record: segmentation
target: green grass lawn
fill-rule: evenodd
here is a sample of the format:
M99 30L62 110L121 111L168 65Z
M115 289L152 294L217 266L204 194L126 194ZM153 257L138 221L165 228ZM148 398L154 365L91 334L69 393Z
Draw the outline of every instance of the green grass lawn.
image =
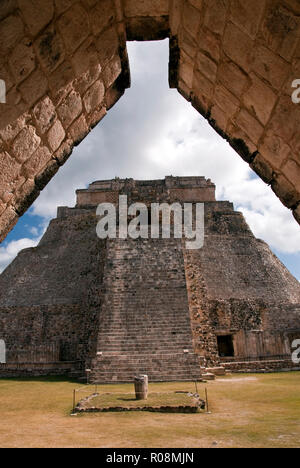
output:
M166 407L176 408L181 406L194 408L198 406L197 400L184 393L167 392L165 393L149 393L147 400L137 400L134 393L127 394L114 392L112 393L102 393L98 396L88 401L84 404L85 408L125 408L133 408Z
M158 447L175 448L206 447L300 447L300 373L275 374L225 377L206 384L197 384L200 397L204 399L204 391L207 386L211 414L170 414L134 412L87 414L71 417L73 388L79 388L77 383L60 379L0 380L0 447ZM196 391L193 383L164 383L162 384L150 384L150 392ZM104 392L128 393L133 392L133 385L100 386L97 391ZM77 401L94 392L93 386L77 394Z

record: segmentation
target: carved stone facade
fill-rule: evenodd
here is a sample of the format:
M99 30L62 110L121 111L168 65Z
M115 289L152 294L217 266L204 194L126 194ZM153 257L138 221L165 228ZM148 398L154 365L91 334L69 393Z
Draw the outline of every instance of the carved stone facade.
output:
M87 368L92 371L90 379L99 382L130 381L136 373L148 373L151 380L180 380L200 378L201 368L222 365L231 370L296 368L291 359L293 339L300 338L300 285L275 256L264 242L255 238L241 213L235 211L231 202L215 201L215 185L203 177L167 177L163 180L147 181L121 180L99 181L92 183L88 189L77 191L77 204L75 208L61 207L37 248L24 250L0 277L0 339L5 340L7 351L7 365L0 365L0 376L57 373L61 374L82 375ZM151 203L203 203L205 212L205 237L203 249L187 250L185 239L150 239L99 239L96 234L97 217L96 208L99 203L112 203L118 208L119 195L127 195L129 204L142 201L149 208Z
M170 86L176 88L234 148L272 189L285 205L293 211L296 220L300 223L300 183L299 139L300 107L292 102L292 83L300 77L300 6L297 0L142 0L2 0L0 4L0 78L6 82L7 104L0 104L0 240L2 240L69 156L73 149L105 115L130 85L130 75L126 47L126 40L149 40L170 38Z

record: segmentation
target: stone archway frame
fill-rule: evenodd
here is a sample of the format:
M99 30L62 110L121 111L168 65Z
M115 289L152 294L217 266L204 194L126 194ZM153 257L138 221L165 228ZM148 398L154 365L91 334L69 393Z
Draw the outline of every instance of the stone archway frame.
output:
M296 220L300 223L300 106L292 103L292 82L300 77L300 6L297 0L171 0L3 0L0 8L0 77L6 84L6 104L0 104L0 242L71 154L72 150L106 114L130 85L130 74L126 46L126 40L154 40L170 38L169 86L176 89L206 118L216 131L226 139L237 152L272 189L285 205L293 211Z

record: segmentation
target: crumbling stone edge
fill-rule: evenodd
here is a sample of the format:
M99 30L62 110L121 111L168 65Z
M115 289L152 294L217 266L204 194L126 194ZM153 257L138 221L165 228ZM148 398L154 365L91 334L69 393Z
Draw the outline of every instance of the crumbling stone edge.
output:
M73 410L71 414L95 413L112 412L129 412L136 411L134 412L143 411L165 413L198 413L202 410L205 410L206 406L205 401L201 399L198 394L193 394L189 392L174 392L177 393L184 393L196 400L196 406L183 405L175 406L165 405L167 406L141 406L137 407L115 406L102 408L100 407L86 407L86 404L93 400L95 398L100 396L100 393L95 393L81 400Z

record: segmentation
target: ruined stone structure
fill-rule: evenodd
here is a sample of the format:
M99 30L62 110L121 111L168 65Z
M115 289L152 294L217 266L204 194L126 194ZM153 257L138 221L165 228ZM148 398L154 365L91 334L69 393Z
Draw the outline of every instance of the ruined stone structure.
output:
M100 382L129 381L137 374L148 374L151 380L180 380L200 378L201 368L222 365L233 370L294 368L291 358L291 342L300 336L300 284L272 253L267 245L253 236L241 213L236 212L230 202L215 201L215 184L202 177L167 177L163 180L150 181L116 180L94 182L88 189L77 191L77 204L75 208L59 207L57 219L53 220L37 248L24 250L0 277L0 339L5 341L7 349L7 365L0 365L0 376L8 375L57 374L84 375L85 368L91 370L90 380ZM118 207L120 193L128 196L128 204L143 202L149 207L152 202L167 203L203 202L205 210L205 246L198 250L187 250L185 239L140 239L99 239L96 234L97 217L96 208L99 203L108 202Z
M170 86L176 88L238 152L273 190L285 205L293 211L296 220L300 223L300 183L299 141L300 107L292 102L292 83L300 77L300 0L41 0L0 0L0 79L6 81L7 104L0 104L0 241L4 237L70 155L72 150L105 115L130 85L130 76L126 48L126 40L152 40L170 38Z

